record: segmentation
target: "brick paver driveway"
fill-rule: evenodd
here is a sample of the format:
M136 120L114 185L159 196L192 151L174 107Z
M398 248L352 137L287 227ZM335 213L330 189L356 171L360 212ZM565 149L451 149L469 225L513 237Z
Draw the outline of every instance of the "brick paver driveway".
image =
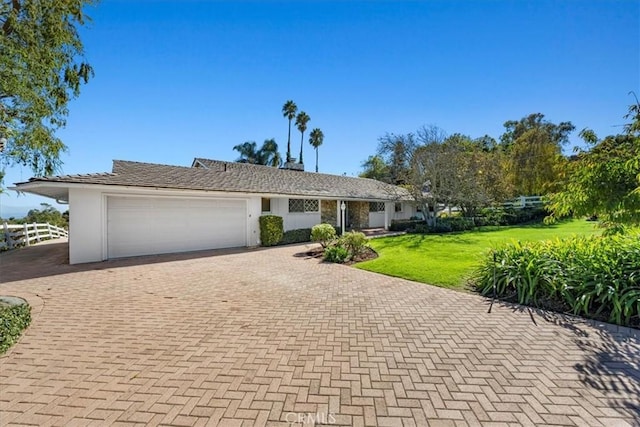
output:
M543 316L521 308L495 304L488 314L490 300L327 263L303 256L304 246L234 252L215 252L142 258L78 266L63 265L65 245L39 246L0 257L0 293L24 296L34 307L33 324L15 348L0 360L0 423L50 425L124 424L211 425L290 425L295 422L341 425L545 425L636 425L640 416L640 345L636 339L569 320Z

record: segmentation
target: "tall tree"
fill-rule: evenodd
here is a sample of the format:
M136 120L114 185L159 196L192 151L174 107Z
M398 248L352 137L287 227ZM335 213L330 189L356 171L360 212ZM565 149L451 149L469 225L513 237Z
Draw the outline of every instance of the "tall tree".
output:
M291 136L291 124L292 120L296 117L297 109L297 105L291 100L287 100L282 109L283 116L288 119L288 139L287 146L286 161L289 162L293 161L291 154L290 140Z
M66 148L61 139L56 136L56 131L65 126L68 113L68 102L79 95L81 84L87 83L93 73L93 68L83 59L84 51L78 30L88 20L83 11L84 6L95 4L98 0L0 0L0 139L6 139L6 149L0 153L4 164L20 164L30 167L36 175L47 175L57 170L61 164L60 155ZM0 184L5 173L0 170Z
M378 155L383 158L388 167L389 177L390 184L400 185L408 183L411 166L412 157L417 146L418 145L414 134L396 134L388 133L378 139Z
M324 135L320 128L315 128L310 132L310 136L309 143L314 147L316 154L316 169L315 167L316 174L319 170L318 165L318 149L323 143L324 139Z
M307 128L307 124L310 120L310 118L303 110L296 116L296 125L298 129L301 133L301 141L300 152L299 163L303 164L303 155L304 133Z
M235 161L241 163L259 164L260 158L258 151L257 144L255 141L247 141L243 143L235 146L234 145L233 150L237 151L241 156Z
M276 141L272 138L264 141L262 146L259 151L259 155L261 164L274 167L280 167L282 164L282 159L279 153L278 148Z
M503 169L500 158L502 154L499 150L487 151L487 141L483 138L473 140L468 136L456 133L442 140L442 133L433 129L420 138L425 142L416 148L412 160L410 187L417 201L423 205L423 212L429 212L428 220L433 223L437 216L438 212L449 206L459 207L464 215L473 217L479 209L500 201L506 198L503 175Z
M264 165L275 167L279 167L282 162L275 139L266 139L260 148L257 147L257 143L253 141L248 141L233 147L234 150L239 152L240 156L236 161L240 163L246 163Z
M501 147L508 157L508 179L516 195L543 195L555 189L562 169L565 165L566 160L562 153L562 146L568 142L569 135L576 128L569 122L563 122L555 124L544 119L544 114L534 113L518 121L508 121L504 124L505 132L501 137Z
M380 181L389 183L391 182L390 177L389 168L382 157L383 156L378 155L374 155L368 157L362 164L363 171L359 175L360 177L365 178L374 179Z
M550 207L554 218L572 215L576 216L597 215L600 220L613 231L621 231L625 224L640 225L640 103L630 107L627 117L632 119L631 123L625 126L625 134L608 136L600 141L592 130L584 129L580 134L591 148L580 151L574 160L569 163L561 191L550 195Z

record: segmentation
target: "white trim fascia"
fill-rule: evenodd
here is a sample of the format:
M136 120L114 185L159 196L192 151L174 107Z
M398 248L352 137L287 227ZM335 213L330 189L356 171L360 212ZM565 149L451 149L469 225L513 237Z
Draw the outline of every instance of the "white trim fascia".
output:
M205 164L201 162L197 159L193 159L195 160L193 161L191 167L201 167L205 169L210 169ZM200 166L196 166L196 164L198 165Z
M367 202L377 201L392 202L410 202L410 200L386 199L381 198L377 199L350 198L333 195L324 196L274 193L249 192L194 189L180 189L161 187L97 184L81 183L75 183L51 181L36 181L21 183L15 187L11 187L12 190L23 192L30 192L39 188L65 188L90 189L99 191L116 193L133 191L139 193L144 193L149 192L153 194L157 194L161 192L171 194L179 193L193 195L222 195L242 197L294 198L328 200L360 201Z

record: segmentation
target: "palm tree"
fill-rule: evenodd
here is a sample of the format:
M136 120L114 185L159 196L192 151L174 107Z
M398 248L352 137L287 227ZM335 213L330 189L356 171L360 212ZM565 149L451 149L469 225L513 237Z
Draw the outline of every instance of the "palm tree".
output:
M262 146L259 151L260 157L260 164L275 167L280 167L282 163L282 159L278 151L278 146L274 138L265 140Z
M315 148L316 154L316 170L315 168L316 174L318 171L318 147L322 145L323 143L324 135L320 128L314 128L310 133L309 143Z
M234 146L233 149L239 152L240 156L236 161L240 163L246 163L264 165L275 167L279 167L282 162L275 139L266 139L258 150L256 142L252 141L248 141L242 144Z
M296 117L296 125L298 129L301 133L301 145L299 163L303 164L303 151L304 133L306 130L308 121L310 121L310 117L302 110Z
M257 164L259 160L259 155L256 142L252 141L248 141L241 144L237 145L232 148L240 153L240 157L236 161L240 163L246 163Z
M292 160L291 155L290 145L291 121L296 117L297 109L296 104L291 100L287 100L282 109L283 116L287 118L289 123L288 130L288 135L287 154L286 161L289 162Z

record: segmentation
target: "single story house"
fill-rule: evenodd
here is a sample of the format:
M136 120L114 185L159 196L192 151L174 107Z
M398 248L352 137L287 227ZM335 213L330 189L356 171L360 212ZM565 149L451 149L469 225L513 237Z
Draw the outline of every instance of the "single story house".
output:
M408 219L416 213L410 194L404 189L375 180L275 168L266 166L196 158L190 167L185 167L115 160L111 173L101 173L31 178L28 182L16 184L15 190L46 196L69 205L70 216L69 233L69 259L71 264L98 261L122 257L223 248L256 246L260 244L259 217L268 213L283 217L285 231L311 227L322 222L343 226L341 207L344 201L346 228L389 227L392 219Z

